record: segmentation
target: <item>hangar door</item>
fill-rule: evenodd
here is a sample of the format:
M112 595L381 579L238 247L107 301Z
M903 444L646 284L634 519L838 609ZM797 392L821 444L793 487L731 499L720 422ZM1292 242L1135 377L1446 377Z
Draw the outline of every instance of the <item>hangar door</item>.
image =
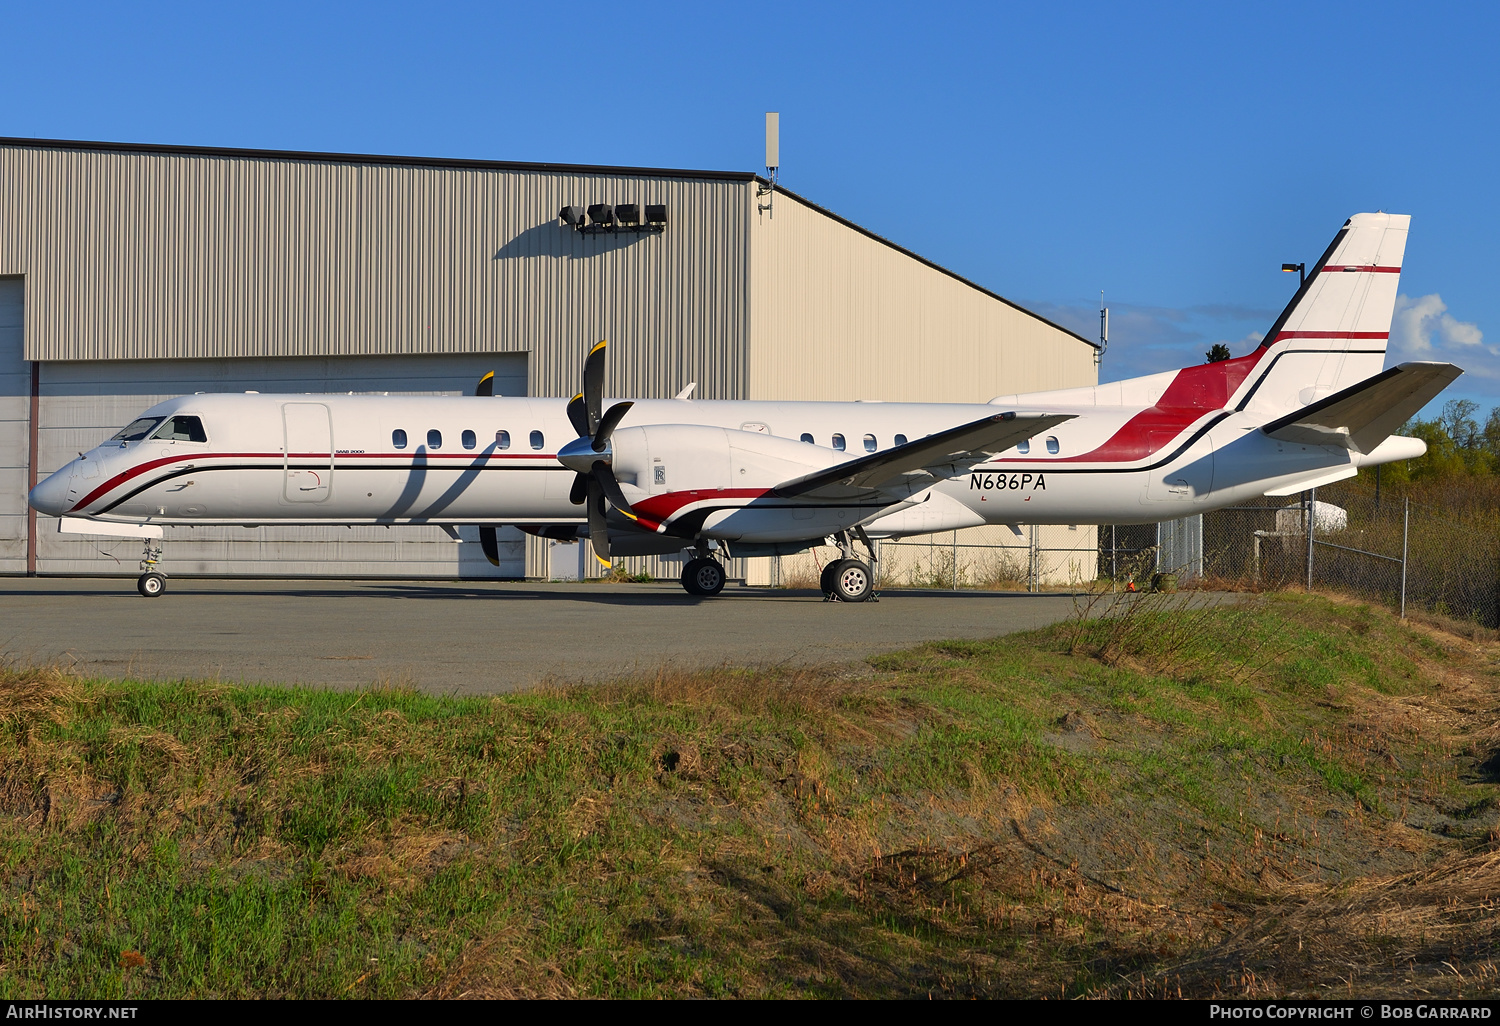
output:
M417 356L50 363L42 365L39 469L44 476L103 440L157 401L194 392L254 391L298 395L283 407L287 445L299 453L328 452L328 408L309 393L470 394L482 374L494 370L496 395L524 396L527 391L526 354ZM493 567L482 553L476 528L460 528L458 543L437 527L181 527L166 527L164 569L175 575L482 578L525 576L523 535L511 528L500 531L501 567ZM39 517L39 573L137 575L139 541L59 535L54 518ZM316 467L286 475L286 495L294 501L316 502L327 495L327 476Z
M23 310L24 280L17 278L0 278L0 573L25 573L27 536L26 498L28 478L30 368L23 357Z

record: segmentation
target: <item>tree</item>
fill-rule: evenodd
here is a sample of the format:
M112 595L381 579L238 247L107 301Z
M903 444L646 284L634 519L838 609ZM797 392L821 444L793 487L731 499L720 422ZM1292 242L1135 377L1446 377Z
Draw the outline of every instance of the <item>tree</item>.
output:
M1207 363L1212 363L1219 362L1231 359L1231 354L1229 348L1224 343L1220 342L1214 344L1210 350L1205 354Z

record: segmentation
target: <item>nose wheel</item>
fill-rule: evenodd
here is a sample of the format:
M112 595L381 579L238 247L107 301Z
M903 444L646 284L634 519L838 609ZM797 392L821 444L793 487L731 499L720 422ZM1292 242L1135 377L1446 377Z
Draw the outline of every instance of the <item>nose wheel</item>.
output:
M726 574L722 565L718 561L708 557L700 557L687 561L680 580L683 587L691 595L702 597L711 597L721 592L726 582Z
M138 591L143 597L152 598L162 595L166 589L166 575L155 568L161 559L162 549L160 541L155 539L147 539L140 567L143 572L137 582Z

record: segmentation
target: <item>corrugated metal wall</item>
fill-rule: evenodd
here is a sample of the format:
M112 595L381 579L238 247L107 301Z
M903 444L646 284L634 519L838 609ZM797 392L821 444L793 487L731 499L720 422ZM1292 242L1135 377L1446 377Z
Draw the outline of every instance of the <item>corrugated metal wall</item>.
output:
M700 178L445 166L406 166L326 159L118 150L0 144L0 274L26 274L32 299L26 354L43 361L530 351L533 395L564 395L576 389L586 347L601 337L612 340L609 392L650 397L670 395L692 380L703 398L742 398L747 388L744 349L749 224L743 177ZM562 204L666 203L671 223L665 235L581 235L556 223Z
M787 194L776 195L771 213L752 211L751 258L750 397L807 400L852 400L984 402L1001 394L1087 385L1098 380L1091 344L830 217Z

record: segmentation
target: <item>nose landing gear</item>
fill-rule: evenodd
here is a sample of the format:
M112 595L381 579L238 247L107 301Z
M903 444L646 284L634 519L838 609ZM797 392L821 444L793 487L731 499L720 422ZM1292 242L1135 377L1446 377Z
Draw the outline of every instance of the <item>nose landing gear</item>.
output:
M166 575L157 569L162 553L162 542L157 539L146 539L143 556L140 565L142 573L137 582L138 591L143 597L153 598L163 594L166 589Z

